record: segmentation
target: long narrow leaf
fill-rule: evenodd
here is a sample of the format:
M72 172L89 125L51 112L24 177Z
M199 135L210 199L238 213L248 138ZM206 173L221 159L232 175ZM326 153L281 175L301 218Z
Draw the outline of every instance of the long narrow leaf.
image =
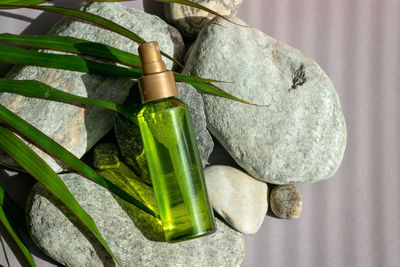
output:
M0 5L31 5L35 5L43 3L49 2L52 0L0 0Z
M96 25L109 30L113 31L126 37L140 44L147 42L139 36L128 29L117 24L112 21L97 15L90 13L73 9L61 7L51 6L35 5L35 6L27 4L26 5L19 3L5 3L1 5L6 5L26 8L46 11L50 12L64 15L72 17L89 22Z
M110 46L95 42L92 42L76 38L63 36L37 35L17 35L8 33L0 34L0 42L4 42L23 45L26 46L66 52L82 55L91 56L119 62L129 65L139 66L141 65L139 56Z
M232 83L230 82L222 81L213 79L203 78L195 76L191 76L185 75L178 73L174 72L174 77L176 81L182 82L186 82L188 83L193 82L208 83L212 82L219 83Z
M37 52L33 50L27 50L15 47L0 45L0 61L3 61L16 64L30 65L53 68L75 71L77 71L89 73L89 72L103 75L110 75L127 76L136 79L142 76L141 70L136 68L127 68L101 63L71 55L63 55ZM176 80L188 83L199 89L209 93L224 97L241 102L251 104L247 101L235 97L223 91L217 87L208 83L202 83L205 79L191 76L187 76L175 73Z
M6 153L19 163L19 165L23 168L42 184L50 192L64 204L76 217L93 235L102 245L118 264L121 265L113 253L102 236L93 220L79 204L75 199L67 187L54 171L36 154L16 136L7 129L3 127L0 127L0 148Z
M100 27L113 31L130 39L140 44L147 42L142 38L128 29L117 24L107 19L97 15L86 12L73 9L51 6L24 6L24 7L32 9L42 10L46 11L65 15L80 19L86 21L90 22ZM183 65L165 52L161 51L161 54L176 63L181 67L185 67Z
M29 36L16 35L8 33L0 34L0 42L4 42L23 45L31 47L60 51L77 54L96 57L115 61L129 65L140 66L141 64L139 56L119 49L96 42L92 42L72 37L40 35L40 36L33 35ZM174 72L175 80L183 82L224 82L222 81L192 76L188 76ZM19 51L25 53L24 51L18 50Z
M33 50L27 50L10 46L0 45L0 61L17 64L30 65L53 68L60 69L83 72L92 72L98 74L107 75L128 76L136 79L140 77L141 73L140 69L134 68L126 68L97 62L72 55L64 55L38 52Z
M0 233L0 240L4 255L4 256L6 260L7 264L8 267L11 267L10 264L7 253L3 240L2 236L1 235Z
M14 231L12 226L8 217L4 211L3 206L7 201L6 200L6 195L3 188L1 186L0 189L0 221L1 223L10 235L27 262L31 266L36 266L32 256L30 252L19 238L15 231Z
M91 56L115 61L129 65L140 66L141 64L139 56L119 49L96 42L92 42L72 37L40 35L39 36L33 35L28 36L16 35L8 33L0 34L0 42L4 42L23 45L31 47L60 51L82 55ZM192 76L188 76L174 72L175 80L183 82L187 81L192 82L224 82L217 80L209 79Z
M223 19L232 23L236 25L241 26L248 27L244 25L241 25L230 20L226 17L200 4L196 3L186 0L155 0L156 2L171 3L176 3L189 6L200 9L207 12L212 14Z
M119 104L111 101L100 100L78 96L61 91L41 82L33 80L15 80L0 78L0 92L6 92L18 94L30 97L62 102L67 102L87 104L101 107L115 111L120 113L133 122L137 123L137 118L131 114L126 110Z
M215 95L233 100L247 104L255 106L266 107L270 106L268 105L261 105L255 104L239 98L235 97L231 95L219 88L211 84L208 84L196 82L186 82L194 87L207 93Z
M0 208L0 221L12 238L15 243L16 243L18 248L30 266L36 266L32 256L29 251L19 238L17 234L16 234L7 218L6 214L2 208Z
M52 0L1 0L0 3L0 9L10 9L19 8L20 5L35 5L48 2Z
M2 194L0 191L0 202L0 206L15 225L25 231L27 231L26 223L25 219L24 212L7 194L4 190Z
M50 154L61 160L75 170L96 183L106 188L111 192L114 193L123 199L139 208L157 218L160 217L155 212L127 193L100 175L71 153L40 131L1 105L0 106L0 120L14 129L22 135Z

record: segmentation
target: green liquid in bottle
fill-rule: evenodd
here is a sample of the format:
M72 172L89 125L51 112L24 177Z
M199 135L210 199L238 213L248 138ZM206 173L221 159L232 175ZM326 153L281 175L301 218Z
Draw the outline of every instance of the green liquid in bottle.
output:
M173 98L166 98L145 104L138 115L139 124L147 157L151 177L167 242L175 242L195 238L215 232L215 219L208 198L201 161L196 142L190 114L186 105L177 99Z

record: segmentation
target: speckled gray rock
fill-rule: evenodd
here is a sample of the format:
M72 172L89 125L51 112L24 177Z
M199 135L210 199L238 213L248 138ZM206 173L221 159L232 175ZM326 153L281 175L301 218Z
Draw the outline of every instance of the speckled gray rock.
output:
M114 113L108 110L94 107L68 104L28 98L12 94L0 93L0 103L45 133L79 158L88 150L106 133L113 127ZM119 102L123 101L134 81L130 78L116 77L105 77L77 72L42 68L33 66L16 66L7 74L7 78L22 80L29 79L39 80L56 88L77 95ZM84 3L79 9L100 15L126 27L147 40L157 40L162 50L171 55L181 58L183 51L183 41L178 31L157 17L134 9L130 9L115 3ZM117 34L92 25L69 18L64 18L50 30L50 34L75 37L107 44L123 50L137 54L138 45L134 42ZM59 172L64 168L44 152L32 147L55 171ZM0 163L13 168L19 165L3 154L0 157ZM171 61L166 60L167 67L172 67Z
M221 88L236 96L257 104L271 104L271 107L259 107L245 104L210 95L203 94L208 128L240 166L255 178L275 184L301 183L314 182L330 178L338 167L342 159L346 144L346 131L345 122L337 95L330 79L314 61L295 49L272 38L254 28L239 27L223 20L217 18L199 34L186 65L187 69L197 76L235 82L232 84L220 84ZM244 24L240 19L234 19L237 23Z
M122 155L126 163L133 168L136 173L147 183L151 183L151 182L144 150L139 128L134 124L122 116L118 116L115 122L115 132ZM178 98L188 105L192 116L194 131L196 135L196 139L204 168L212 151L214 146L214 144L211 136L206 128L206 120L203 105L203 101L201 95L192 87L183 83L177 83L177 87L179 95ZM124 104L127 109L134 114L138 112L140 108L140 96L136 84L132 89Z
M281 185L273 188L270 197L270 201L271 209L276 216L283 219L292 219L300 217L302 209L302 202L301 195L297 188L293 185Z
M216 16L200 9L180 4L174 3L165 3L164 6L164 13L167 20L174 25L180 30L183 35L191 37L195 37L200 31L205 24L210 20ZM194 0L191 1L202 5L225 16L235 16L243 0Z
M243 235L217 220L218 229L215 234L194 240L171 244L164 242L157 242L146 239L142 233L132 221L134 218L126 204L122 205L123 201L112 196L109 192L90 181L76 174L66 174L61 177L77 200L88 213L92 216L104 238L123 266L240 266L244 256L244 240ZM60 204L39 185L35 185L29 199L26 214L31 236L35 243L48 255L66 266L113 266L110 258L97 243L88 237L79 225L64 208L60 208Z
M237 230L246 234L255 234L261 226L268 209L268 187L266 183L255 180L249 175L230 166L215 165L205 168L204 173L210 200L215 211L221 215L225 220L228 223Z

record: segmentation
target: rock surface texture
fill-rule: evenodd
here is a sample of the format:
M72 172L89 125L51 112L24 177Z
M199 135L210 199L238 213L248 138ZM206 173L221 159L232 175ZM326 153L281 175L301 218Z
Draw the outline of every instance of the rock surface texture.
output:
M34 99L12 94L0 93L0 103L42 131L79 158L87 151L104 135L113 127L114 113L108 110L94 107L77 105ZM129 78L117 77L106 77L78 72L50 69L32 66L16 66L7 74L7 78L22 80L34 79L45 83L56 88L76 95L113 101L121 103L128 93L129 89L135 81ZM86 3L81 5L79 9L105 17L131 30L146 40L157 40L162 50L169 54L178 57L182 56L184 45L181 37L178 31L157 17L138 10L127 8L115 3ZM74 37L94 41L113 46L120 49L137 54L138 45L134 42L117 34L92 25L88 23L78 21L71 18L64 18L50 30L49 34ZM60 172L64 167L42 151L33 147L34 151L38 153L55 171ZM0 163L14 168L19 165L3 154L0 157ZM167 68L173 67L171 61L166 60Z
M147 183L151 183L151 182L141 136L139 127L122 116L118 116L115 123L115 132L122 155L126 163L133 168L138 175ZM179 95L178 98L187 104L190 110L192 117L194 130L202 162L204 168L212 151L214 146L212 138L206 127L206 121L202 97L193 87L183 83L177 83L177 87ZM133 113L138 113L140 106L140 98L137 85L132 88L132 91L123 105Z
M346 144L346 126L336 92L330 79L316 63L297 50L270 37L255 28L239 27L216 17L198 36L186 65L187 70L198 76L234 82L234 84L219 84L221 88L236 96L257 104L271 104L271 107L259 107L236 102L212 95L203 95L208 128L241 167L257 179L276 184L303 183L314 182L330 178L338 167L342 159ZM245 24L242 20L234 19L237 23Z
M273 188L270 197L270 201L271 209L276 216L283 219L292 219L300 217L302 209L302 201L300 193L297 188L293 185L281 185Z
M151 241L144 236L140 229L140 222L133 222L137 216L136 208L112 195L108 191L86 179L76 174L62 174L61 177L77 200L88 213L92 216L104 238L123 266L240 266L244 256L244 239L242 235L224 224L217 220L217 233L206 237L184 242L172 244ZM44 252L62 264L69 266L114 266L112 260L97 243L90 239L83 229L70 214L41 186L37 183L32 190L27 210L27 218L32 238ZM158 230L154 229L156 235Z
M267 212L268 208L268 188L267 184L254 179L245 173L229 166L215 165L205 168L204 172L210 200L215 211L219 214L233 227L240 232L248 234L254 234L259 230Z
M180 30L183 35L191 37L195 37L200 31L205 24L210 20L216 16L200 9L180 4L174 3L166 4L164 6L164 11L166 19ZM193 2L200 4L222 15L227 16L235 16L243 0L193 0Z

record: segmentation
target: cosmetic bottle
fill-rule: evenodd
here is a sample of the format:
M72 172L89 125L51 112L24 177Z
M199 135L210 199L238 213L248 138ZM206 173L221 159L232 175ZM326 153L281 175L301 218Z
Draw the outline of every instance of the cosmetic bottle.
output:
M167 242L176 242L195 238L213 233L216 229L214 215L209 201L200 157L193 128L190 112L186 104L177 99L178 94L173 73L166 70L164 63L161 58L157 42L150 42L140 45L139 52L143 76L138 80L143 106L138 115L138 119L148 164L165 236Z

